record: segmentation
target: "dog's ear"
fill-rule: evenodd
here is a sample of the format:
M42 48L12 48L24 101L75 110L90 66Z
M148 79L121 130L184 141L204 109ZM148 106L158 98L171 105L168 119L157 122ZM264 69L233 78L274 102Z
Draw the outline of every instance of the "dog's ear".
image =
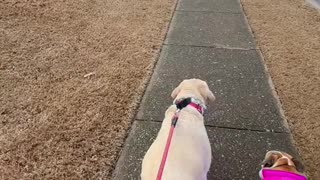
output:
M269 158L263 160L263 162L261 164L262 168L266 167L270 167L268 168L272 167L275 162L274 163L274 159L269 157Z
M276 160L274 156L273 157L273 152L275 151L268 151L266 154L264 159L262 163L261 164L262 168L267 167L272 167L274 164Z
M215 100L215 97L211 90L209 88L206 82L203 82L203 84L201 84L200 89L201 90L199 90L202 97L206 99L204 100L208 100L212 102Z
M212 102L216 99L213 93L208 89L208 93L207 91L208 96L207 96L210 101Z
M302 163L300 163L302 162L297 159L293 158L292 157L292 161L296 167L296 170L301 173L304 173L304 167Z
M175 88L171 94L171 96L174 100L175 99L181 90L180 84L179 86Z

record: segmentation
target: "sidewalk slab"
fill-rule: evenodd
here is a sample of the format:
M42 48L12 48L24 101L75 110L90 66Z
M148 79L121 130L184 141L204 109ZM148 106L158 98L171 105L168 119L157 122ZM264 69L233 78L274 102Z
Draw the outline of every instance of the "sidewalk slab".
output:
M206 81L216 96L216 101L210 104L206 116L206 125L234 128L249 129L267 131L288 132L277 106L266 77L259 55L256 50L236 50L196 47L176 46L168 45L163 47L162 53L159 60L151 80L144 96L137 115L137 119L156 121L163 121L165 110L171 105L173 100L170 96L172 91L182 80L190 78L199 78Z
M221 48L234 48L251 49L255 48L254 40L249 30L244 17L243 14L214 13L202 12L194 12L176 11L174 16L165 41L165 44L187 45L198 46L223 47Z
M157 123L149 121L142 122L140 121L135 121L132 126L130 133L127 139L116 167L113 173L113 180L135 180L140 179L141 168L141 164L144 156L147 151L154 140L160 128L161 123Z
M235 130L210 127L206 127L210 141L212 150L212 160L211 169L209 173L208 179L223 180L230 179L259 179L258 172L260 168L260 164L264 157L265 153L269 150L282 150L290 153L296 155L291 143L290 135L286 133L277 133L257 132L242 130ZM146 152L149 148L156 136L160 128L161 124L160 122L143 121L135 121L122 153L121 158L118 162L114 175L114 180L123 180L140 179L141 165L142 160Z
M199 11L216 12L220 12L237 13L241 13L242 11L239 0L193 0L180 0L178 3L177 10L180 11Z

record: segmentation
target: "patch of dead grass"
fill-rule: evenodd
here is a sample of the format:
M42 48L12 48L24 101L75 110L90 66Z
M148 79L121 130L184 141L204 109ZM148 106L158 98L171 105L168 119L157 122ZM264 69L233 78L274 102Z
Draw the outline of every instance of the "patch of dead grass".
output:
M49 0L45 1L25 0L5 0L0 2L0 144L0 179L109 179L125 137L126 132L130 125L136 97L140 96L142 90L141 85L152 68L154 57L162 42L172 9L173 0L142 0L138 1L118 0L86 0L82 1L74 0Z

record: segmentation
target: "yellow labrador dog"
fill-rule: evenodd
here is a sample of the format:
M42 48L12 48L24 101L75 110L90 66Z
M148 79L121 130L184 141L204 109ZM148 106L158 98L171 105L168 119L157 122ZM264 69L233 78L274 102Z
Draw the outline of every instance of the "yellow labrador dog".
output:
M215 99L213 94L209 89L207 83L198 79L190 79L182 81L179 86L175 88L171 95L175 103L183 100L187 98L190 99L195 106L189 105L186 106L180 111L179 116L172 138L171 144L165 164L162 176L162 180L206 180L208 171L211 163L211 149L207 133L204 124L204 119L201 108L195 108L196 106L205 108L205 104L209 101L214 101ZM155 140L147 152L143 160L141 176L142 180L156 180L163 153L165 148L168 136L171 126L172 117L173 117L177 109L176 105L172 105L167 110L160 130Z

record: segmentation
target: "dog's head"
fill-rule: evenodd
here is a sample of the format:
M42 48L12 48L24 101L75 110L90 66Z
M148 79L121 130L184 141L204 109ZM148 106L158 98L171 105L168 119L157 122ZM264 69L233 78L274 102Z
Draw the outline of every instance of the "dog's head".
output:
M206 82L199 79L189 79L181 82L178 87L175 88L171 94L172 98L177 99L189 97L194 97L199 99L206 103L209 101L213 101L215 100L215 96L213 94L210 90Z
M303 174L304 172L304 168L301 162L293 157L287 153L279 151L270 151L266 153L264 161L262 163L262 168L267 168L275 170L280 170L295 173L299 174Z

